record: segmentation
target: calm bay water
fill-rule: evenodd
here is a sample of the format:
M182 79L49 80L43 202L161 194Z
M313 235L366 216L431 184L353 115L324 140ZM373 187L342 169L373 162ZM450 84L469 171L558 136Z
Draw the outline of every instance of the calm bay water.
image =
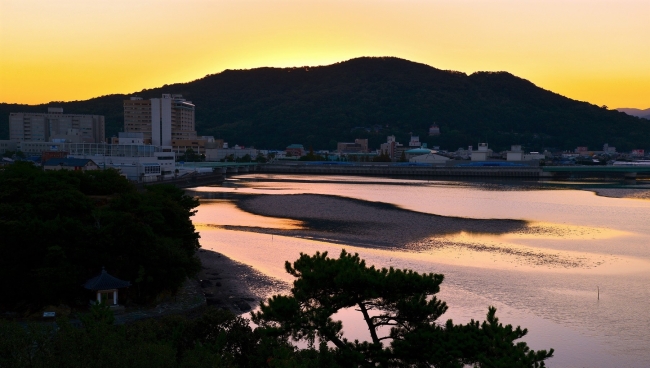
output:
M650 200L599 197L590 191L550 188L533 183L518 185L511 184L340 177L251 175L238 176L223 187L203 187L193 189L205 198L216 198L203 201L193 220L201 234L201 243L204 248L218 251L275 278L290 282L292 278L284 272L284 261L297 259L300 252L328 251L335 257L342 248L357 253L369 263L381 267L409 268L419 272L443 273L446 279L438 296L449 304L449 310L442 319L452 318L457 323L484 318L488 305L496 306L501 322L527 327L530 333L525 339L533 349L556 348L556 356L547 362L549 367L650 367L650 254ZM358 246L354 244L337 244L326 241L243 231L236 226L289 230L302 228L304 224L297 220L261 216L243 211L227 198L234 195L275 195L304 193L329 195L393 204L407 210L438 215L480 219L511 219L528 221L525 231L491 235L463 232L423 239L407 249L389 249ZM342 313L347 338L367 339L367 330L349 315ZM235 226L234 231L218 227L224 225Z

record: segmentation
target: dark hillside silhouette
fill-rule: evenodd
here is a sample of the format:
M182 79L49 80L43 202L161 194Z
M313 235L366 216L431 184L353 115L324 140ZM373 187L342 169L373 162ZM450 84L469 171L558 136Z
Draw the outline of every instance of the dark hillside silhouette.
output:
M638 117L650 120L650 108L643 110L644 109L630 108L617 108L616 110L623 112L629 115Z
M179 93L197 105L196 125L199 135L213 135L231 143L262 148L283 148L292 143L299 143L315 149L334 149L336 141L349 141L355 138L368 138L371 148L376 148L388 135L395 134L400 142L406 143L411 132L430 144L451 150L487 141L493 149L506 149L512 144L523 144L527 149L534 150L545 148L574 149L577 145L598 149L606 142L620 150L647 148L650 137L650 122L620 112L573 100L540 88L528 81L504 72L480 72L469 75L460 72L440 70L426 65L392 57L375 58L363 57L327 66L291 68L260 68L248 70L227 70L192 82L170 85L126 95L110 95L83 101L52 103L36 106L0 104L0 138L8 138L8 113L14 111L45 111L46 106L63 106L65 112L105 114L108 137L115 134L123 128L122 100L134 95L146 98L158 97L163 93ZM428 127L435 121L443 133L438 137L427 137Z

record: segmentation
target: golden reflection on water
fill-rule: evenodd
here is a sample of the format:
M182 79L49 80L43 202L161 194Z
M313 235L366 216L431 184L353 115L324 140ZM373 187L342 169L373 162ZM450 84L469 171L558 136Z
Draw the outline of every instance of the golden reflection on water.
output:
M257 215L242 211L233 203L228 200L201 200L201 204L198 208L197 212L193 217L193 222L196 227L213 226L251 226L265 228L292 230L303 229L303 222L298 220L276 218Z
M481 317L488 305L496 305L504 322L520 324L532 330L527 338L543 342L535 348L558 348L557 357L548 362L553 366L649 366L650 321L647 317L647 302L650 296L650 228L648 224L650 201L600 197L590 192L574 190L485 190L461 183L421 185L422 181L390 186L375 182L362 185L334 182L308 182L319 177L304 177L304 182L260 181L241 181L234 187L196 187L195 192L217 192L218 198L228 197L228 193L269 194L291 194L304 193L333 195L395 204L404 209L446 216L517 219L530 221L524 228L500 235L479 234L463 232L426 238L408 245L407 249L355 246L278 235L279 228L286 235L307 232L302 222L245 213L230 201L202 201L194 221L201 235L201 244L205 249L214 250L289 284L293 279L284 271L284 262L297 259L300 253L313 254L317 251L329 251L335 258L342 248L359 254L369 265L412 269L419 272L445 273L446 278L440 296L450 302L449 318L455 312L470 318ZM215 226L253 226L261 228L258 232L229 230ZM585 356L602 355L586 363Z
M466 217L480 219L513 219L560 224L569 224L601 228L612 227L635 232L648 227L644 218L650 209L650 201L602 197L590 191L576 190L566 190L497 186L489 184L440 181L406 180L350 177L345 180L338 177L320 176L291 177L279 175L267 175L251 174L229 183L227 187L200 187L191 189L196 192L211 192L224 195L232 194L317 194L334 195L376 202L391 203L408 210L445 216ZM647 234L647 230L641 232Z
M408 248L417 253L416 257L439 263L480 268L526 271L543 271L580 273L615 274L642 272L650 269L650 261L642 259L617 255L575 251L566 249L562 250L531 246L517 242L517 237L510 234L502 235L491 235L462 232L441 237L434 237L409 244Z
M561 224L546 222L529 222L524 230L502 235L503 238L510 239L563 239L567 240L584 239L609 239L631 235L631 233L624 231L603 227L595 227Z
M328 251L331 257L337 257L342 248L360 255L369 265L411 269L417 272L444 273L446 277L438 297L448 302L450 309L440 321L453 318L456 323L466 323L471 318L482 320L489 305L498 307L498 314L502 322L530 328L531 332L525 339L535 349L554 347L559 353L551 366L589 366L598 367L621 366L645 366L641 364L633 365L619 363L630 356L630 350L644 345L647 339L638 332L646 326L638 325L639 315L646 308L635 303L612 311L612 307L619 306L621 295L613 295L622 289L612 286L603 288L603 282L615 278L605 274L596 281L588 277L600 275L599 269L591 270L544 269L518 266L506 260L491 261L483 255L474 254L470 257L448 253L414 252L358 247L290 237L212 228L201 229L201 243L205 249L218 251L237 261L247 264L268 275L287 283L287 289L295 279L284 270L284 262L296 260L301 253L313 254L317 251ZM344 320L345 337L366 340L364 326L353 311L343 311L333 317ZM595 327L597 337L614 326L628 332L604 343L585 335L582 326ZM590 352L608 360L601 364L584 364L583 356ZM596 300L596 285L600 285L602 302L594 308ZM611 348L613 344L618 344L615 353L603 353L603 347ZM575 356L580 365L565 363ZM511 285L517 283L527 286L523 289ZM524 299L531 309L520 304ZM565 279L579 282L564 283ZM629 320L637 324L624 324ZM507 275L517 278L512 280Z
M430 254L436 258L438 262L476 267L527 270L562 270L597 269L597 273L624 273L646 271L650 265L649 261L630 257L574 250L569 246L564 249L554 249L543 246L545 240L558 240L563 244L568 245L573 241L607 240L632 235L627 232L614 229L540 222L531 222L522 230L498 235L468 232L464 231L439 237L434 237L410 244L409 248Z
M390 252L399 252L399 257L406 258L414 257L424 259L430 262L489 269L579 272L586 270L593 270L600 274L625 273L643 271L650 268L650 261L631 257L595 252L587 247L574 247L586 241L593 242L629 236L629 232L609 228L551 223L538 221L528 223L523 229L508 233L497 235L462 231L458 233L430 237L408 243L405 250L394 249ZM308 230L303 221L257 215L242 210L230 200L202 200L193 222L201 233L218 230L222 227L237 226L244 230L248 228L283 230ZM287 236L306 236L295 233L286 232ZM556 242L561 246L549 247L550 242ZM327 239L318 237L323 243L330 244ZM282 264L284 260L279 259L276 261Z

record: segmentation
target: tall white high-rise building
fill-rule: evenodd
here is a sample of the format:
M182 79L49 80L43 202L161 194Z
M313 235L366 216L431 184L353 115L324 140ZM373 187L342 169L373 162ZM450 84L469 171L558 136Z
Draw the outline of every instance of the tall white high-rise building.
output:
M172 146L172 140L192 139L196 139L195 122L195 106L189 101L187 101L180 95L163 94L161 98L155 98L148 100L144 100L138 97L132 97L128 100L124 101L124 118L125 123L124 130L128 133L142 133L145 141L157 146Z

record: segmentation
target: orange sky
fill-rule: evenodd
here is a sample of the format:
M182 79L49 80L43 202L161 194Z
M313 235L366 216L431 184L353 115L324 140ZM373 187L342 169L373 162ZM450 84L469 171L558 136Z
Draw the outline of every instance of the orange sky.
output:
M271 66L323 65L361 56L394 56L427 64L438 68L458 70L468 73L481 70L504 70L530 80L539 86L572 98L610 107L650 108L650 0L373 0L257 0L0 0L0 102L37 103L85 99L112 93L126 93L177 82L185 82L224 70Z

